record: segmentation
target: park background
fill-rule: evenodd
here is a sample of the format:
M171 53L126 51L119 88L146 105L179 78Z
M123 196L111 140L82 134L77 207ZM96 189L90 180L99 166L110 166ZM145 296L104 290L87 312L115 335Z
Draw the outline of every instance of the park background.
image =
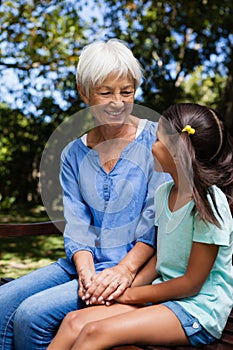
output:
M44 221L48 219L40 194L39 173L41 157L49 137L58 126L72 115L85 108L76 90L75 74L80 52L84 45L99 39L119 38L127 43L144 68L144 79L135 102L160 113L171 104L178 102L194 102L207 105L218 110L223 116L233 135L233 5L232 0L133 1L129 0L53 0L20 0L16 1L2 0L0 4L0 196L0 222L21 222ZM16 277L36 268L47 264L64 255L62 237L40 237L1 239L0 248L0 276Z

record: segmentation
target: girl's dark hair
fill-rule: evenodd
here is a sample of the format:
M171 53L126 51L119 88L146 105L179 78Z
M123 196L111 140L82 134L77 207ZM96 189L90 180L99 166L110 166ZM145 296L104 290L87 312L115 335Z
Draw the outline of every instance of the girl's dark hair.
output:
M233 211L233 140L226 127L221 116L214 110L210 108L196 104L186 103L183 104L176 104L171 106L163 113L162 117L169 122L170 126L179 134L179 139L183 142L178 142L181 149L177 150L180 154L187 152L191 160L191 164L193 172L193 197L195 204L195 209L198 212L200 219L220 226L209 203L207 196L209 194L218 213L215 199L211 190L211 185L216 185L223 191L227 198L232 213ZM189 125L196 130L194 134L188 134L188 132L181 132L186 125Z

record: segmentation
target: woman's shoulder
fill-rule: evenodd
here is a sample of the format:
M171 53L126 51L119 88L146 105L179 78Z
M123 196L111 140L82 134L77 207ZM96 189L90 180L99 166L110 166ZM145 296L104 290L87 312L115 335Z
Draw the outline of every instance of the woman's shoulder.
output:
M143 123L145 123L145 127L148 129L153 130L151 131L156 131L158 127L158 122L146 119L142 119L142 121L146 121Z
M138 126L137 135L142 137L138 139L140 142L141 138L144 140L144 142L149 141L149 143L154 143L156 139L156 133L158 125L158 123L147 119L140 119Z
M79 150L88 148L83 144L83 143L81 139L82 138L78 138L78 139L73 140L68 143L62 151L61 157L63 160L68 157L71 157L78 154Z

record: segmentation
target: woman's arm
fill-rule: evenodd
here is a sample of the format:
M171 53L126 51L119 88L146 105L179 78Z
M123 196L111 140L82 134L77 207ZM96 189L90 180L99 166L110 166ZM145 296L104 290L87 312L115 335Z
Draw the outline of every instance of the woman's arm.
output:
M219 246L211 244L207 244L194 242L192 248L186 273L183 276L172 279L156 285L143 286L132 288L128 288L123 295L117 298L117 302L128 304L135 304L151 302L156 303L168 300L185 298L199 293L212 268L218 253Z
M84 200L81 191L81 187L78 180L80 175L79 170L79 166L75 163L80 161L77 160L79 152L75 152L70 144L63 150L61 157L60 180L63 197L64 215L66 222L64 233L64 246L67 259L72 262L74 261L74 254L81 250L85 250L94 253L94 244L96 237L95 232L92 227L91 222L92 218L90 209Z
M147 195L145 201L144 206L140 214L137 227L134 233L137 242L135 245L120 262L116 266L109 269L106 269L99 274L95 279L95 281L89 289L86 296L88 300L90 298L90 303L96 303L96 301L102 303L103 300L108 300L109 298L112 300L116 298L124 292L126 288L131 286L138 272L145 263L151 258L154 253L154 249L156 240L156 229L154 225L154 195L155 189L159 182L159 175L155 175L152 165L150 176L149 175ZM151 282L152 278L145 277L145 282L142 282L142 274L140 274L137 284L138 285L146 283L146 279ZM155 270L154 266L153 270Z
M93 258L92 254L89 251L81 250L79 251L73 255L73 261L75 265L77 272L79 280L79 291L78 293L79 297L83 298L94 277L96 274Z

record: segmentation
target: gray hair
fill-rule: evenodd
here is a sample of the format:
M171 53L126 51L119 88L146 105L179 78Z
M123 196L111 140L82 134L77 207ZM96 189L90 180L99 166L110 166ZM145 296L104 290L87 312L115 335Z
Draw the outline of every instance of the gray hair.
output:
M97 41L84 47L79 58L76 77L77 84L81 85L87 97L89 97L90 88L101 84L107 77L110 73L116 73L116 78L130 76L134 79L135 85L135 90L140 85L142 78L142 69L140 63L134 56L132 52L125 43L117 39L111 39L106 42L102 41Z

